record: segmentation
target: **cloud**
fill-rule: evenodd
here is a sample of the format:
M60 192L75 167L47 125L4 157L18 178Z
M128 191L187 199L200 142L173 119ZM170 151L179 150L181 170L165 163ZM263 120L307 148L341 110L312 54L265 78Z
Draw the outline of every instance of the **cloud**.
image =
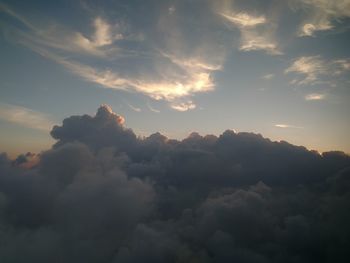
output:
M0 118L6 121L10 122L29 128L44 131L48 131L53 127L53 122L48 115L43 113L19 106L7 104L0 104Z
M290 128L299 129L303 129L303 127L299 126L292 125L286 124L275 124L274 126L278 128Z
M11 30L15 33L13 37L17 38L17 41L25 45L28 44L43 48L50 48L75 54L85 54L100 57L106 57L116 53L117 49L115 46L112 46L113 42L124 38L122 33L118 24L112 25L99 16L93 19L91 27L94 29L93 33L89 36L65 27L60 24L51 22L47 23L33 23L7 6L2 6L1 10L18 20L25 26L24 29L17 27L12 27Z
M172 101L176 99L189 96L198 92L203 92L210 91L215 87L209 72L203 71L205 72L189 71L183 80L171 79L160 80L159 82L145 79L130 78L126 77L121 77L118 73L111 70L99 70L89 66L58 58L55 60L67 68L87 81L96 83L106 88L134 91L142 93L149 96L154 99Z
M289 67L285 71L286 74L291 73L295 73L300 74L306 77L302 79L295 79L292 84L302 85L311 84L315 84L323 81L322 80L321 77L326 77L329 81L333 82L337 80L336 76L343 74L350 70L349 63L349 59L328 60L330 61L324 60L321 56L305 56L295 59Z
M350 6L349 1L345 0L296 0L295 2L300 5L299 8L306 11L308 15L299 30L299 36L314 36L317 31L321 31L330 30L334 28L335 21L338 23L347 18L350 17Z
M265 17L263 16L259 16L257 17L251 16L246 13L240 13L233 15L221 14L222 16L231 22L238 25L238 26L245 27L253 27L257 25L266 23L267 22Z
M273 30L274 26L267 20L265 16L253 16L243 12L239 13L234 13L229 14L225 13L220 13L224 18L239 29L241 34L241 44L239 49L242 51L246 51L263 50L270 54L277 55L282 54L275 39Z
M180 30L179 21L167 19L166 23L161 23L163 28L156 33L152 33L157 41L151 39L140 41L135 40L131 37L139 33L130 31L131 26L126 26L124 22L114 21L107 17L95 16L91 19L91 24L87 33L73 30L56 23L47 25L43 23L34 26L11 9L5 9L6 12L24 24L24 28L13 25L9 26L13 32L12 39L22 44L36 52L64 66L67 70L89 82L96 83L103 87L134 92L138 92L157 100L164 100L173 105L176 100L180 99L188 104L194 104L192 96L196 94L214 90L215 84L212 74L222 69L224 57L223 51L216 49L214 55L211 51L213 46L218 46L218 41L208 35L209 40L194 45L191 35L181 38L175 36L170 39L169 34L169 28ZM124 45L128 43L134 43L138 41L139 48L134 45ZM185 53L185 48L177 48L185 45L190 48ZM165 19L160 14L159 21ZM124 44L119 44L121 40ZM90 56L87 60L86 55ZM195 107L187 107L191 109Z
M290 67L285 70L285 73L295 72L301 74L305 75L304 79L297 82L299 85L304 84L311 84L316 82L318 78L319 75L326 74L327 70L324 62L321 58L320 56L310 56L308 57L301 57L295 60L294 61Z
M173 108L175 110L183 112L186 111L191 110L196 108L196 105L191 101L187 101L189 102L185 102L175 103L171 104L171 108Z
M348 237L350 156L340 152L329 152L321 154L284 142L273 142L257 134L228 130L219 136L210 135L202 136L195 132L182 141L170 139L158 133L143 138L137 137L131 129L126 128L123 117L113 112L109 106L103 104L94 116L85 115L68 117L59 125L54 127L51 134L58 141L52 148L36 156L31 154L20 156L14 161L8 159L5 153L0 155L0 261L23 262L50 262L59 259L65 262L204 262L271 262L277 258L283 263L293 258L301 262L316 262L326 256L341 262L348 258ZM29 165L34 156L37 162Z
M149 110L156 113L160 113L160 110L156 109L147 102L147 106Z
M261 77L264 78L262 79L269 80L275 77L275 75L273 74L267 74Z
M129 108L136 112L141 112L142 111L141 108L136 107L132 105L129 103L125 102Z
M98 46L103 46L112 44L113 40L111 34L111 26L105 21L102 18L98 17L94 20L95 33L94 36L94 45L100 47ZM122 37L120 34L119 36L122 38Z
M310 93L312 94L308 94L305 96L305 100L308 101L319 100L323 100L327 97L326 96L325 94L315 93Z

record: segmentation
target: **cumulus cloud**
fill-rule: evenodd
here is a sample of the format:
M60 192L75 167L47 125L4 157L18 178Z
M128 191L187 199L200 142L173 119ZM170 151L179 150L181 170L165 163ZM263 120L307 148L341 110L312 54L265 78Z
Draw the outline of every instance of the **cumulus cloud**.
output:
M321 31L330 30L335 27L335 22L341 22L341 20L350 17L350 2L347 0L296 0L295 2L299 4L301 9L305 10L308 15L307 17L300 27L299 32L299 36L314 36L317 31Z
M106 105L102 105L94 116L85 115L68 117L61 125L54 127L51 134L58 141L52 148L36 156L30 153L18 157L15 161L9 160L5 153L0 155L0 261L5 262L47 262L59 259L65 262L268 262L276 260L280 262L322 262L345 261L349 256L348 250L350 233L348 229L350 157L342 152L329 152L321 154L283 142L273 142L257 134L227 130L218 137L211 135L202 136L195 132L182 141L172 140L158 133L142 138L136 136L132 130L125 127L124 118L114 112ZM25 166L34 158L38 159L34 164Z
M29 128L48 132L53 126L53 122L48 115L31 109L19 106L0 103L0 119L20 125Z

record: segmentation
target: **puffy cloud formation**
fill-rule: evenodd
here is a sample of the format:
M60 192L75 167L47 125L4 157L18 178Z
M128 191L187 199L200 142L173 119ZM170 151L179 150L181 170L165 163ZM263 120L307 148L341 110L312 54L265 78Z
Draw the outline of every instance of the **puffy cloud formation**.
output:
M58 142L50 149L37 156L30 153L20 156L14 161L9 160L5 153L0 155L0 262L7 262L234 262L344 262L349 258L350 232L349 224L350 212L350 156L340 152L329 152L321 154L283 142L273 142L254 133L238 133L228 130L218 137L211 135L204 136L194 133L182 141L172 140L158 133L142 138L137 137L132 130L125 127L123 118L115 113L107 106L102 105L95 116L73 116L64 120L62 126L55 126L50 133Z

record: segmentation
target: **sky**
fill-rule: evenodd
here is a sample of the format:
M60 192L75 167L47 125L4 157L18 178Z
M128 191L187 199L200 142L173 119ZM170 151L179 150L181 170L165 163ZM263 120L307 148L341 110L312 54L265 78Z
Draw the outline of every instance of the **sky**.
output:
M108 104L113 110L126 119L125 125L133 128L137 135L145 136L158 131L171 138L183 139L193 131L203 134L219 134L228 129L253 132L278 141L283 140L319 151L339 150L350 153L350 117L350 37L349 33L350 0L230 1L221 0L155 1L34 1L0 0L0 133L0 150L13 155L26 151L38 152L50 147L54 142L49 133L55 123L59 125L66 116L86 114L93 115L101 104Z

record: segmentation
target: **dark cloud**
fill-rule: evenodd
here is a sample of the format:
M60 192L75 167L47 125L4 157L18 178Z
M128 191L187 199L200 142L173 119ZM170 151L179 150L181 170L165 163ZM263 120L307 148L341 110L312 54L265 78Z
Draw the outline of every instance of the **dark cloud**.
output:
M222 262L344 262L349 258L350 234L350 156L340 152L317 153L285 142L273 142L254 133L238 133L228 130L218 137L211 135L204 136L194 133L182 141L172 140L158 133L142 138L137 137L132 130L125 127L123 118L115 113L107 106L101 106L95 116L73 116L64 120L62 125L54 127L51 134L57 141L53 148L38 155L27 153L12 161L4 154L0 154L0 262Z

